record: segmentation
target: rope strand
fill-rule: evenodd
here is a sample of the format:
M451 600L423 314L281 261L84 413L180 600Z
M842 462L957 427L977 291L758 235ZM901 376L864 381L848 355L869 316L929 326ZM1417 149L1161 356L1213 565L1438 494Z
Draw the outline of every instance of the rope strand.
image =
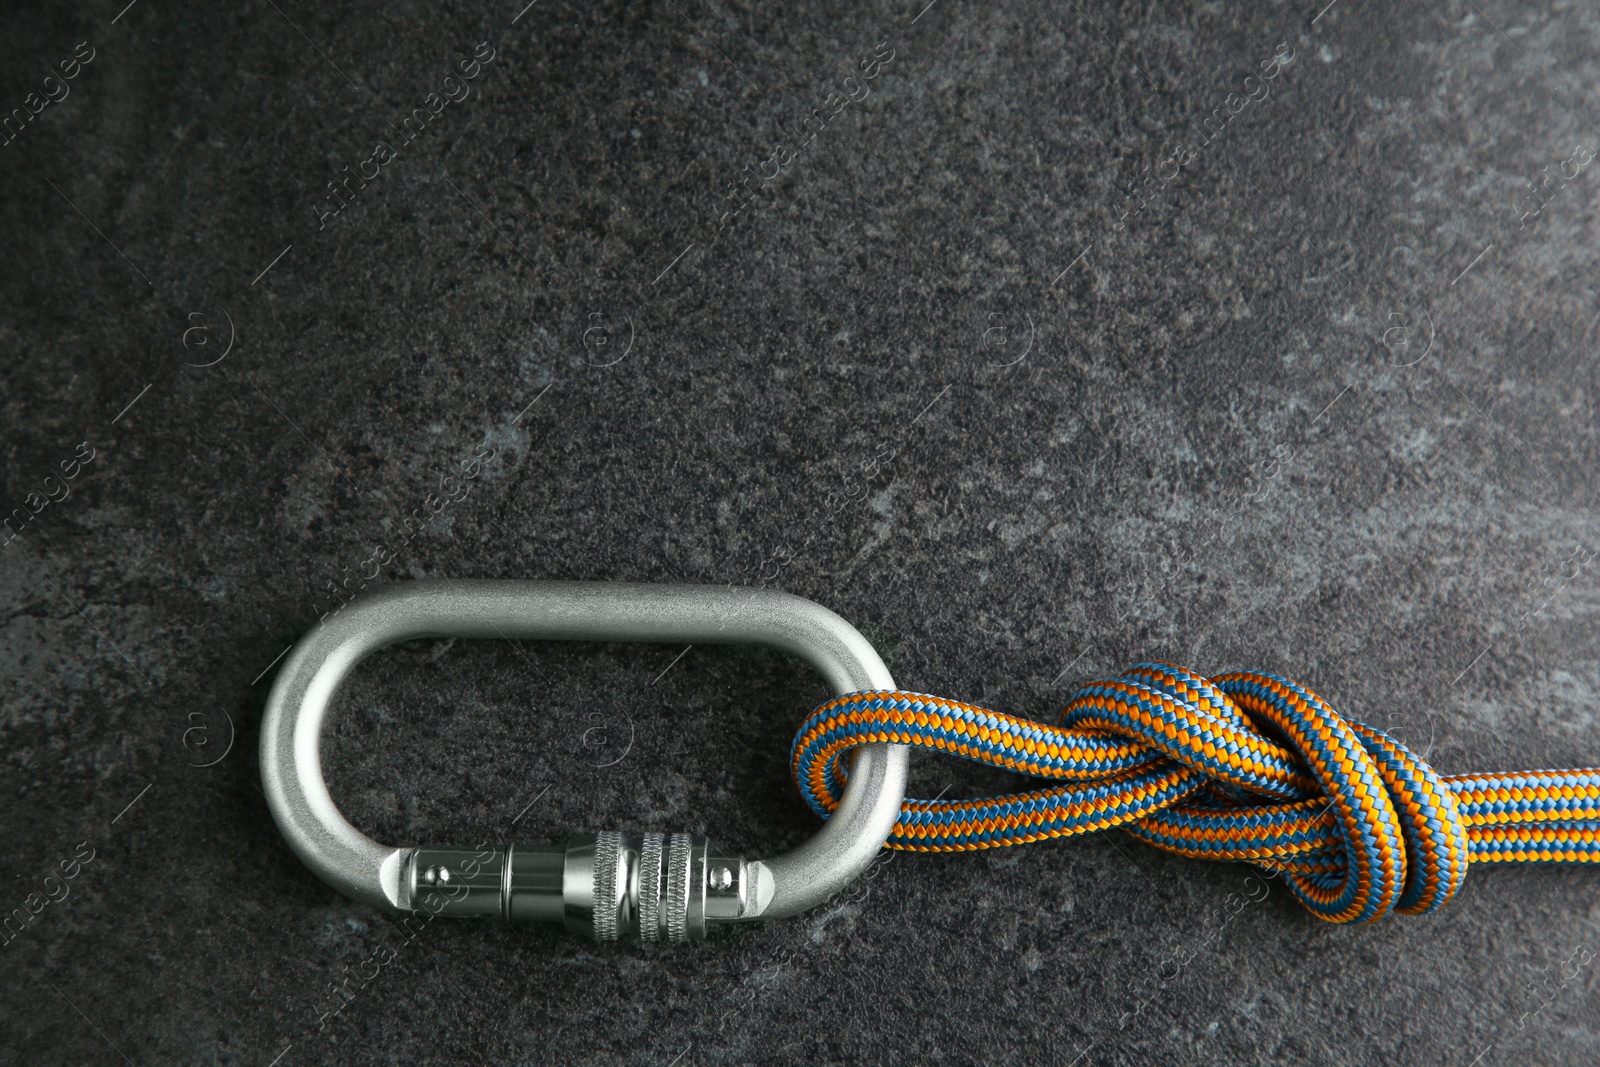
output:
M987 848L1119 828L1155 847L1189 857L1249 862L1282 875L1293 893L1310 911L1332 922L1371 922L1392 911L1411 914L1434 911L1452 899L1473 862L1600 862L1600 768L1442 776L1384 731L1344 718L1308 689L1283 677L1242 671L1206 679L1175 665L1144 662L1111 681L1092 683L1075 694L1055 727L926 694L886 690L851 693L822 704L803 724L793 745L792 767L804 799L825 819L837 807L847 776L842 755L859 744L890 742L926 748L1066 784L1014 795L951 801L906 800L888 847L945 852Z

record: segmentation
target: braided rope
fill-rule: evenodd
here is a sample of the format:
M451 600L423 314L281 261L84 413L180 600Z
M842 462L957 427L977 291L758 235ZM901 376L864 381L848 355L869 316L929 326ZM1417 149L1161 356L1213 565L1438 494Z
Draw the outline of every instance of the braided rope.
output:
M1470 862L1600 862L1600 768L1442 776L1384 731L1342 717L1306 687L1264 672L1236 672L1207 679L1170 664L1147 663L1079 690L1055 727L928 695L890 690L852 693L824 703L803 724L793 745L792 767L803 797L824 819L837 807L847 777L843 754L861 743L889 742L919 746L1067 784L1027 793L958 801L906 800L887 846L928 852L972 850L1120 828L1147 843L1189 857L1250 862L1283 875L1293 894L1316 915L1334 922L1370 922L1392 911L1413 914L1439 909L1459 890Z

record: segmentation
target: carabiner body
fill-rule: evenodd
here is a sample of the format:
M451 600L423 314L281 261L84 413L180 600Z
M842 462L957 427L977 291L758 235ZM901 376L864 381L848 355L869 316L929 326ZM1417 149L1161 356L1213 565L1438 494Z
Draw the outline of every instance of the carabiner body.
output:
M395 642L428 637L690 643L750 643L791 653L817 670L836 694L895 687L889 672L869 643L843 618L813 602L774 591L731 587L499 580L426 580L392 583L363 595L309 631L286 658L269 697L262 725L261 774L270 809L290 848L323 880L353 899L398 911L556 921L605 941L633 933L645 940L687 941L703 937L709 924L793 915L821 903L851 882L879 852L900 814L908 762L906 746L873 743L858 749L841 804L817 835L788 853L756 861L715 855L701 836L606 832L582 835L555 846L513 843L481 849L387 846L372 840L348 823L333 803L322 774L318 743L339 685L363 658Z

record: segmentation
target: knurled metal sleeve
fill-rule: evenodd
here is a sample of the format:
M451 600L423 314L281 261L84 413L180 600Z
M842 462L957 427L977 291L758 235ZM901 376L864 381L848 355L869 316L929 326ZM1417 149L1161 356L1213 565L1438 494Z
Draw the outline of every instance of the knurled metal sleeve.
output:
M594 858L594 892L593 927L595 939L601 941L616 941L619 936L619 913L618 876L622 866L621 861L623 840L621 832L608 831L597 833Z
M642 836L638 872L638 898L639 932L642 941L655 942L661 939L661 919L664 834L648 832Z
M668 941L674 943L688 942L687 916L690 893L691 860L693 849L693 839L688 833L675 833L671 836L666 861L666 877L667 889L663 903L666 909Z

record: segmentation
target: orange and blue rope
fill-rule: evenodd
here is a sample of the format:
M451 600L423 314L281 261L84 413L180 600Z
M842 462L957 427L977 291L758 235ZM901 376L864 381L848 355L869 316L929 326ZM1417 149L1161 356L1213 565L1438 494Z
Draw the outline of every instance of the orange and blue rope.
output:
M906 800L887 846L922 851L963 851L1119 828L1154 846L1186 856L1249 862L1282 875L1297 898L1318 916L1336 922L1371 922L1392 911L1413 914L1437 910L1457 892L1471 862L1600 862L1600 768L1442 776L1384 731L1342 717L1308 689L1288 679L1252 671L1205 678L1169 664L1147 663L1078 691L1055 727L924 694L896 691L860 691L826 702L807 719L794 742L792 768L805 800L825 818L837 807L848 771L842 755L860 744L890 742L932 749L1066 784L1026 793L958 801Z

